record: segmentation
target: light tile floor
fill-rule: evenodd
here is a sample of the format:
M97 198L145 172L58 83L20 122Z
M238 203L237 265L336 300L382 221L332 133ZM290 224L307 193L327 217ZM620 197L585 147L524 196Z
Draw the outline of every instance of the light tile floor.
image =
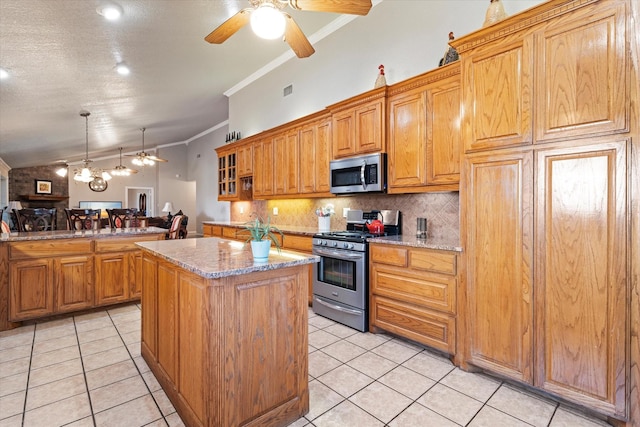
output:
M385 335L361 333L315 314L309 309L309 370L310 412L291 426L300 427L388 426L395 427L504 426L597 427L609 424L576 413L556 403L483 375L467 373L454 367L449 360L405 341ZM111 427L162 426L180 426L184 424L140 355L140 308L133 304L108 310L35 324L0 333L0 427L106 426Z

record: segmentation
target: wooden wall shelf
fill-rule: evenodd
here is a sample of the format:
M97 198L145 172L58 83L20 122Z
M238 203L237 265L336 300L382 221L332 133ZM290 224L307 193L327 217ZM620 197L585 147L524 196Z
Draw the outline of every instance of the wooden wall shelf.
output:
M20 195L20 199L27 201L63 201L69 199L69 196L65 196L45 195L37 195L31 194L33 195Z

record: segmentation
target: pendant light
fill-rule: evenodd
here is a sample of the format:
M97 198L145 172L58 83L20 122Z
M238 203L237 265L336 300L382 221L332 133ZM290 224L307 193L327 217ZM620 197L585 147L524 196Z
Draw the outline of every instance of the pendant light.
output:
M166 162L168 161L147 153L144 150L144 133L147 128L141 128L142 134L142 151L137 153L132 161L134 165L143 167L146 166L151 166L158 162Z
M119 149L119 165L116 166L112 169L111 174L115 176L129 176L129 175L137 173L138 171L127 167L122 164L122 152L123 148L121 146Z
M86 183L91 183L94 179L107 181L112 178L109 173L101 169L91 168L89 164L93 161L89 159L88 148L88 117L91 113L85 110L81 110L79 114L85 118L86 138L86 148L85 157L82 161L83 163L83 167L74 171L74 180Z

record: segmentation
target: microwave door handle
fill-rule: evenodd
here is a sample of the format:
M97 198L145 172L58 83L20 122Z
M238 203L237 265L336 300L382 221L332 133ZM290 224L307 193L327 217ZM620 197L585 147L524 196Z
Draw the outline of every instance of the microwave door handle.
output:
M365 178L366 162L367 161L363 161L360 172L361 186L362 184L363 189L366 189L367 186Z

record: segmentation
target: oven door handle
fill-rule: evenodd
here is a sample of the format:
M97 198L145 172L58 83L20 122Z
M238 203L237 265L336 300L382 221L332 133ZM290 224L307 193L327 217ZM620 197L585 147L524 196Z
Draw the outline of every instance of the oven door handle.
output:
M363 258L363 253L355 253L357 254L334 251L326 251L319 249L313 249L312 254L316 255L334 257L343 259L347 259L354 260Z
M314 300L320 304L332 309L349 314L354 315L359 315L362 313L359 311L346 308L337 305L326 303L328 302L323 301L316 297Z

